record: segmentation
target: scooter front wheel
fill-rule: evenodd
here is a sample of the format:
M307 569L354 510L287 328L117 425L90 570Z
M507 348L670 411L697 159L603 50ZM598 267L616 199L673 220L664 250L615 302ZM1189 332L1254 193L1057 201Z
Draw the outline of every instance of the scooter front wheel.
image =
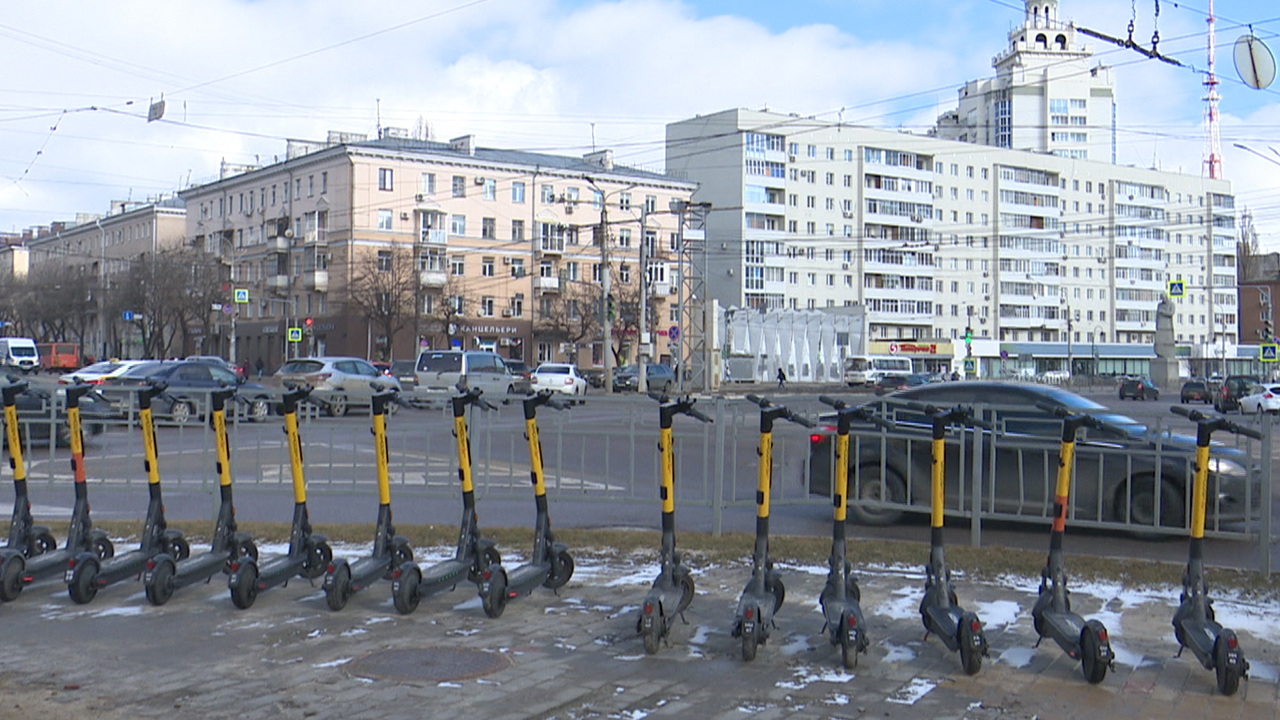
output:
M421 570L415 565L411 563L400 567L399 578L393 579L393 603L400 614L411 614L419 604L419 596L418 587L421 581Z
M559 552L558 559L560 570L558 573L551 575L544 581L543 586L549 589L556 590L562 587L568 583L572 576L575 568L573 559L567 550Z
M178 561L184 560L190 557L190 545L183 537L174 537L169 542L169 546L166 551Z
M114 556L115 549L111 539L104 537L99 537L93 543L90 551L97 555L99 560L105 560Z
M690 605L695 595L695 584L692 576L686 573L680 580L681 597L674 614L679 615L683 613Z
M313 580L323 576L329 563L333 558L332 550L326 541L310 546L307 558L304 564L302 574L306 579Z
M33 539L31 551L32 556L39 555L57 549L57 543L56 539L50 532L46 531L39 534Z
M99 567L96 559L85 559L76 561L75 567L69 571L68 586L68 591L71 598L76 604L86 604L92 601L96 595L98 589L97 578Z
M780 578L775 578L771 584L769 591L773 594L775 602L774 605L774 614L783 606L786 594L785 586Z
M258 569L254 561L241 564L234 578L235 582L231 585L230 592L233 603L238 609L247 609L253 605L257 594Z
M329 608L334 611L341 611L345 606L352 593L352 582L350 566L346 562L342 562L334 569L332 578L326 585L326 601Z
M483 552L476 560L468 574L468 580L474 583L478 583L482 581L482 574L489 566L501 564L501 557L499 551L493 547L486 547Z
M160 560L148 574L149 578L146 583L145 592L147 599L152 605L159 606L163 605L172 597L174 590L172 580L175 574L175 568L173 562L166 560Z
M495 619L500 617L505 609L507 601L507 588L505 575L501 572L492 572L488 584L488 591L481 594L483 610L488 617Z
M7 602L14 600L18 597L24 587L23 574L25 567L25 561L20 554L16 554L6 559L0 567L0 600Z

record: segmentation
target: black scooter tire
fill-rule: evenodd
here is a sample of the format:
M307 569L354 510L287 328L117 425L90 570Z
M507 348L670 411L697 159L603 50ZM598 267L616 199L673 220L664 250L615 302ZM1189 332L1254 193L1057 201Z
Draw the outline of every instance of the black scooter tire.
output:
M190 545L183 537L174 537L169 542L169 546L166 551L178 561L184 560L190 557Z
M839 632L839 642L841 654L842 665L846 670L851 670L855 669L858 663L858 650L854 645L854 641L850 634L850 630L846 622L843 622Z
M744 633L742 635L742 657L745 662L751 662L756 658L758 643L754 633Z
M33 539L31 547L31 556L36 556L57 549L57 542L55 537L50 532L46 531L40 533Z
M309 580L314 580L324 575L328 565L333 559L332 550L326 541L309 547L307 558L303 565L301 572L302 576Z
M501 557L499 551L494 547L487 547L482 554L478 556L468 574L468 580L473 583L478 583L482 582L482 574L489 566L501 564Z
M239 579L237 584L230 588L230 594L233 604L239 609L248 609L253 605L257 595L257 583L259 575L256 563L243 563L239 570Z
M1215 642L1214 651L1214 664L1218 690L1223 696L1233 696L1238 690L1242 674L1239 669L1228 664L1227 659L1228 648L1225 634L1219 636Z
M769 589L773 595L775 600L773 613L777 613L783 605L786 594L785 586L781 578L775 578Z
M507 587L505 574L498 572L494 572L490 580L490 589L488 593L481 596L483 610L488 618L497 619L502 615L507 603Z
M114 545L110 539L105 537L100 537L95 540L89 550L95 554L100 561L114 557L115 551Z
M145 592L148 601L155 606L164 605L172 596L175 589L172 582L176 569L173 563L167 560L160 560L151 571L150 581L146 583Z
M556 590L561 588L567 584L571 578L575 568L572 556L566 551L560 551L558 558L561 569L560 573L548 576L547 580L542 584L545 588Z
M410 614L416 610L420 600L418 589L421 579L421 571L415 564L411 563L400 567L400 577L394 581L392 595L395 608L402 615Z
M15 600L20 594L24 586L23 575L25 568L25 560L19 555L15 553L12 557L6 559L0 569L0 600L7 602Z
M982 649L974 646L975 633L968 618L961 621L958 632L959 652L963 668L966 674L972 676L978 674L982 665Z
M1108 669L1108 664L1100 659L1098 655L1101 644L1097 636L1089 627L1085 627L1081 633L1080 641L1082 669L1086 681L1092 684L1099 684L1105 679Z
M660 625L663 618L654 618L653 626L643 632L643 643L646 654L653 655L657 653L660 648L661 632Z
M344 608L352 594L352 582L350 566L344 562L335 567L331 581L326 584L326 601L329 608L334 611L339 611Z
M681 597L674 614L679 615L685 612L690 605L695 595L695 584L692 576L686 573L680 581Z
M68 591L71 598L76 604L87 604L95 598L98 589L97 578L99 567L96 559L84 559L76 562L76 566L72 571L72 580L68 584Z
M414 559L412 548L408 543L403 543L395 546L392 553L392 560L389 564L385 573L383 579L388 580L393 579L395 569L401 567L407 563L412 563Z

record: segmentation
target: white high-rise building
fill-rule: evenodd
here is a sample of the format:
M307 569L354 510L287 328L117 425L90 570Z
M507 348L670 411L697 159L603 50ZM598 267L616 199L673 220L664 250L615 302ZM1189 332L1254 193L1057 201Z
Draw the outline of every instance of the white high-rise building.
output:
M935 132L939 138L1006 148L1044 152L1070 158L1115 162L1114 89L1110 68L1092 62L1092 47L1081 43L1075 24L1058 20L1058 0L1025 0L1026 20L1008 33L1009 45L992 59L996 77L967 82L959 91L958 109L940 115Z

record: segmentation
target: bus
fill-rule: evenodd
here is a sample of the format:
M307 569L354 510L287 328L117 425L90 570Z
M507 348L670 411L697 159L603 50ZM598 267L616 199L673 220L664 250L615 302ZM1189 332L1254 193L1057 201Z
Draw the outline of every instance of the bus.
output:
M847 359L844 371L844 380L848 386L852 387L873 385L883 376L896 374L907 375L912 373L912 362L909 357L889 356L856 356Z

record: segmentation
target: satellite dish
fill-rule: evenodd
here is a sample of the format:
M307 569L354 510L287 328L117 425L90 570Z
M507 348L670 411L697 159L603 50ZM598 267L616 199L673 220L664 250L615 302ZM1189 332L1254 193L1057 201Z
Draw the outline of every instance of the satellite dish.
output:
M1237 40L1234 46L1234 59L1237 70L1243 82L1254 89L1263 89L1267 87L1274 81L1276 74L1276 65L1274 57L1268 47L1259 39L1252 35L1244 35Z

